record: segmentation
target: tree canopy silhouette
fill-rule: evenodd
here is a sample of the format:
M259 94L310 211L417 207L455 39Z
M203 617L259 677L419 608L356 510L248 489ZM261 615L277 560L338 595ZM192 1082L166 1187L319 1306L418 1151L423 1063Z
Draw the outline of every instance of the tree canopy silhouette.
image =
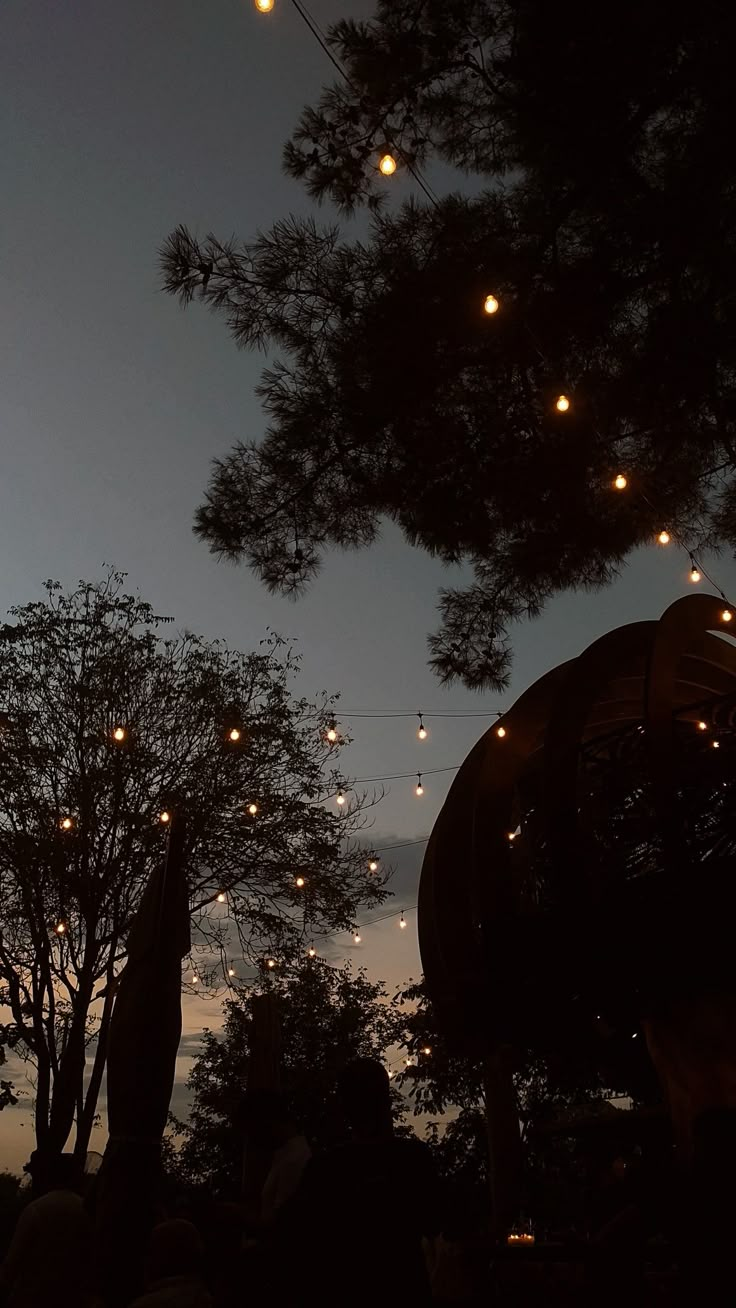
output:
M358 904L378 904L386 897L383 880L368 873L365 849L352 838L365 822L365 803L355 796L340 814L324 803L343 781L338 772L339 745L330 745L325 732L332 717L329 697L314 703L291 693L298 657L274 635L249 655L189 634L161 637L162 619L141 599L124 592L124 575L112 572L99 583L82 583L68 594L49 581L45 600L10 610L13 621L0 630L0 998L13 1017L1 1036L35 1068L35 1127L39 1147L62 1150L76 1120L76 1148L85 1154L105 1066L106 1042L117 978L125 962L127 934L150 873L165 854L167 825L160 816L178 808L186 815L186 852L198 992L247 968L267 966L266 954L284 967L324 933L352 925ZM86 1053L91 1055L91 1076L85 1080Z
M732 69L736 20L730 7L713 2L668 8L643 0L592 9L574 0L380 0L371 21L341 20L329 32L330 46L348 74L305 110L285 153L285 166L316 199L373 215L363 241L293 216L251 241L200 239L180 226L162 251L166 289L186 304L197 295L223 318L238 344L275 352L259 388L269 425L263 440L245 442L216 464L195 528L215 552L250 564L270 588L296 593L311 580L329 546L369 546L385 517L397 523L408 540L448 563L467 565L458 585L441 592L441 627L430 639L431 661L441 678L499 690L507 683L510 665L509 626L564 589L602 586L615 576L629 553L665 527L690 550L734 544L734 392L736 173L730 141L736 98ZM436 200L417 171L440 162L468 176L470 184ZM402 173L421 184L417 197L388 212L383 203ZM384 179L376 163L388 151L399 165L393 179ZM489 294L498 300L498 312L483 312ZM612 487L619 473L627 478L626 494ZM571 399L564 413L555 408L559 394Z
M320 958L306 958L268 985L277 994L282 1048L282 1087L287 1102L299 1126L317 1148L333 1142L340 1129L335 1094L336 1079L346 1064L356 1057L384 1057L404 1031L404 1015L387 1003L384 983L369 980L362 969L354 973L349 965L335 969ZM236 997L226 1003L224 1028L221 1035L205 1032L202 1048L190 1075L189 1086L194 1095L188 1122L173 1122L180 1139L178 1152L169 1151L170 1162L179 1177L190 1184L206 1184L221 1193L239 1193L243 1143L238 1121L247 1081L253 999L263 988L258 982L239 988ZM395 1095L395 1116L401 1117L401 1099Z

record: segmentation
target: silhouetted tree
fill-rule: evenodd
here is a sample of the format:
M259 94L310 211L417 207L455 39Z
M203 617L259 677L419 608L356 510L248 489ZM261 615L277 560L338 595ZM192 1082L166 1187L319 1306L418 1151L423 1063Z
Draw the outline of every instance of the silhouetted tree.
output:
M271 983L278 997L282 1055L282 1089L298 1124L316 1147L332 1141L340 1127L334 1095L337 1076L348 1061L363 1056L385 1057L401 1038L404 1027L403 1015L386 1001L386 991L381 981L370 981L362 969L354 973L349 965L336 969L319 959L305 958L291 971ZM189 1121L172 1123L180 1139L178 1152L168 1162L188 1184L206 1184L221 1192L238 1191L242 1161L242 1140L238 1125L240 1106L246 1090L253 998L262 988L255 984L239 990L237 997L226 1004L223 1033L205 1032L202 1049L188 1081L193 1098ZM402 1098L394 1096L397 1117L401 1116Z
M167 826L159 815L180 807L186 814L186 844L198 989L228 978L229 971L263 964L266 953L283 967L325 931L351 926L358 904L382 902L383 880L367 873L365 850L350 839L363 825L364 800L354 796L341 812L324 804L341 782L337 768L339 745L326 740L332 702L324 696L317 705L291 694L299 659L273 634L249 655L189 634L161 638L162 619L142 599L125 593L123 574L112 572L100 583L82 583L70 594L47 582L45 600L11 610L12 622L0 630L0 999L13 1017L4 1037L35 1067L35 1126L39 1147L62 1150L76 1118L78 1152L85 1153L101 1083L116 979L125 960L127 932L151 870L164 855ZM84 1077L87 1050L93 1055L89 1082Z
M400 1086L413 1105L414 1114L430 1118L425 1129L441 1174L454 1185L459 1195L476 1203L484 1197L488 1164L484 1070L482 1058L474 1059L454 1051L438 1027L424 981L411 986L396 999L406 1010L404 1043L409 1061L399 1077ZM606 1086L605 1075L594 1063L584 1049L556 1059L533 1056L519 1049L514 1080L525 1161L525 1191L534 1197L536 1180L545 1165L533 1140L535 1129L560 1117L581 1112L606 1111L606 1096L618 1087Z
M344 240L337 229L291 217L249 243L197 238L181 226L162 252L166 289L186 304L197 295L223 316L237 344L277 351L258 389L270 424L263 441L241 444L216 465L195 529L215 552L250 564L270 588L298 592L313 576L327 547L369 545L388 516L410 540L446 562L469 564L470 580L441 594L442 628L430 639L431 661L444 681L460 676L471 687L503 688L510 672L508 626L564 589L605 585L630 553L665 527L693 550L736 542L734 497L735 165L728 143L736 111L736 85L732 73L736 19L730 6L713 2L663 9L651 0L629 0L603 9L568 0L380 0L372 21L341 20L329 32L330 45L348 73L305 110L285 154L286 168L318 199L375 212L366 240ZM407 176L439 160L470 176L470 191L427 203L426 190L388 215L380 206L393 185L376 167L387 151ZM611 486L620 472L628 479L626 495ZM498 313L483 312L487 295L498 298ZM561 393L571 398L566 413L555 408Z

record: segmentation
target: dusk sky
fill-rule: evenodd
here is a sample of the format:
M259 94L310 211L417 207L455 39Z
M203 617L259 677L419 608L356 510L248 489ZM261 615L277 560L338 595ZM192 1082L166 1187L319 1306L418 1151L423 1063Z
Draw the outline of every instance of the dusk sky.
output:
M34 599L47 576L70 586L114 563L160 612L175 616L178 625L250 650L269 626L297 640L304 659L300 692L340 691L345 711L492 710L509 704L532 680L618 623L656 616L687 587L687 558L673 546L640 553L615 587L601 594L562 596L537 622L515 628L513 685L501 699L440 687L426 666L426 634L436 626L436 591L450 576L439 564L408 546L390 524L371 552L332 555L309 595L295 604L268 594L248 571L218 562L191 534L192 517L208 478L209 462L241 438L258 438L265 425L254 390L264 358L238 352L220 322L195 303L186 313L160 292L156 250L170 230L182 221L200 234L249 236L287 214L311 212L308 196L281 172L281 150L303 104L314 97L333 71L287 0L262 17L248 0L106 0L5 0L0 9L0 134L2 167L0 337L0 545L0 610ZM360 778L458 765L487 723L483 719L427 720L430 738L420 745L413 720L346 719L355 740L343 759L347 773ZM394 782L375 819L376 846L427 835L454 773L426 777L424 798L416 799L411 780ZM364 931L360 947L343 938L338 949L393 985L420 972L413 912L403 933L394 920ZM0 1166L17 1168L33 1147L29 1097L0 1116ZM422 845L396 852L396 909L415 904ZM186 1000L187 1055L203 1025L218 1026L219 1004ZM367 14L373 6L348 0L312 0L322 26L345 14ZM724 590L734 583L733 562L725 557L712 565ZM410 193L409 184L396 178L387 184L399 200Z

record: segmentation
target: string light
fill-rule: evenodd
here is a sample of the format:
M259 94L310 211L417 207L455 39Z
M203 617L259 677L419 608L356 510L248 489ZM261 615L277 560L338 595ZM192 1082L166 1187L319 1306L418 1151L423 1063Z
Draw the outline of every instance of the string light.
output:
M428 732L424 724L422 714L420 713L418 714L419 720L419 727L417 733L418 739L423 741L427 738Z
M424 1046L421 1051L423 1055L427 1056L431 1055L432 1051L430 1046Z
M721 620L725 623L729 623L732 619L733 615L730 609L727 608L722 611L721 616Z
M315 947L311 944L307 952L309 958L315 958L317 953Z
M504 739L507 734L506 730L503 726L499 726L496 731L496 734L499 739Z
M126 739L126 731L124 727L120 725L117 725L112 732L113 738L116 742L121 743Z
M719 749L720 747L720 743L718 740L714 740L713 742L712 740L712 748L715 749Z
M234 968L230 967L228 969L228 976L231 978L235 976L236 975L235 970Z
M71 830L74 824L72 818L68 816L64 816L60 821L59 825L62 830L67 831Z
M258 806L255 802L251 802L248 806L248 813L252 816L256 816L258 812Z
M298 876L295 880L295 884L297 888L303 888L306 884L304 876Z
M345 69L336 58L319 29L298 0L294 0L295 7L318 42L341 76L352 90L356 89ZM405 165L431 203L439 210L441 204L409 160L404 159ZM378 167L382 174L388 177L396 173L397 165L395 157L388 152L379 158ZM555 407L558 412L567 413L571 407L571 398L565 394L559 394L555 401ZM498 298L489 293L484 300L484 311L489 314L495 314L499 307ZM254 0L258 10L265 13L273 9L275 0ZM627 479L623 473L618 473L614 480L614 487L621 492L627 487ZM700 581L700 571L693 561L693 566L690 579L694 582ZM670 543L669 532L663 531L658 538L660 544L665 545ZM364 713L346 716L407 716L403 714L373 714ZM722 620L728 622L732 616L727 609Z
M337 805L341 807L344 806L346 801L344 793L341 789L337 794L336 799Z
M221 891L216 898L218 903L226 903L226 894Z
M199 983L199 978L197 974L193 974L192 979L192 983L195 984L195 985Z
M275 969L276 965L276 961L272 958L268 958L266 961L266 967L271 970Z
M417 784L415 789L415 793L419 798L424 794L424 790L422 782L422 778L421 774L417 774Z
M60 921L55 925L54 930L57 935L62 936L66 933L66 925L64 921Z
M691 568L689 576L690 580L693 584L700 582L701 578L701 573L698 568L694 558L691 554L690 558L691 564Z
M404 915L403 911L402 911L399 924L400 929L406 929L407 925Z
M328 742L333 743L337 742L338 738L338 733L336 727L333 722L327 729L325 734Z
M508 838L509 842L511 842L515 841L517 834L516 832L509 832L508 834Z
M353 936L354 942L357 944L361 943L362 938L359 932L355 932Z
M379 861L375 858L371 858L368 862L368 867L370 872L375 873L378 869L379 865Z
M707 724L704 720L700 720L697 725L700 731L707 731Z
M228 734L228 738L232 743L236 743L240 740L241 736L241 732L239 728L233 726Z
M170 814L166 809L159 814L159 822L164 825L169 823L171 818Z

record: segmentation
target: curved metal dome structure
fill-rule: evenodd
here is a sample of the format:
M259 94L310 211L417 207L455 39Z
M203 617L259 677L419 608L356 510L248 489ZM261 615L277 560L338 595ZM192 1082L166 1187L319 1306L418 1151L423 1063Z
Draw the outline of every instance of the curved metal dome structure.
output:
M504 1044L564 1048L566 1041L592 1040L602 1012L609 1026L637 1021L675 997L736 988L736 962L732 943L736 888L736 647L725 636L736 627L736 617L715 597L691 595L677 601L657 620L619 627L537 681L479 741L462 765L432 832L422 870L419 904L420 946L426 979L440 1022L457 1047L480 1054Z

